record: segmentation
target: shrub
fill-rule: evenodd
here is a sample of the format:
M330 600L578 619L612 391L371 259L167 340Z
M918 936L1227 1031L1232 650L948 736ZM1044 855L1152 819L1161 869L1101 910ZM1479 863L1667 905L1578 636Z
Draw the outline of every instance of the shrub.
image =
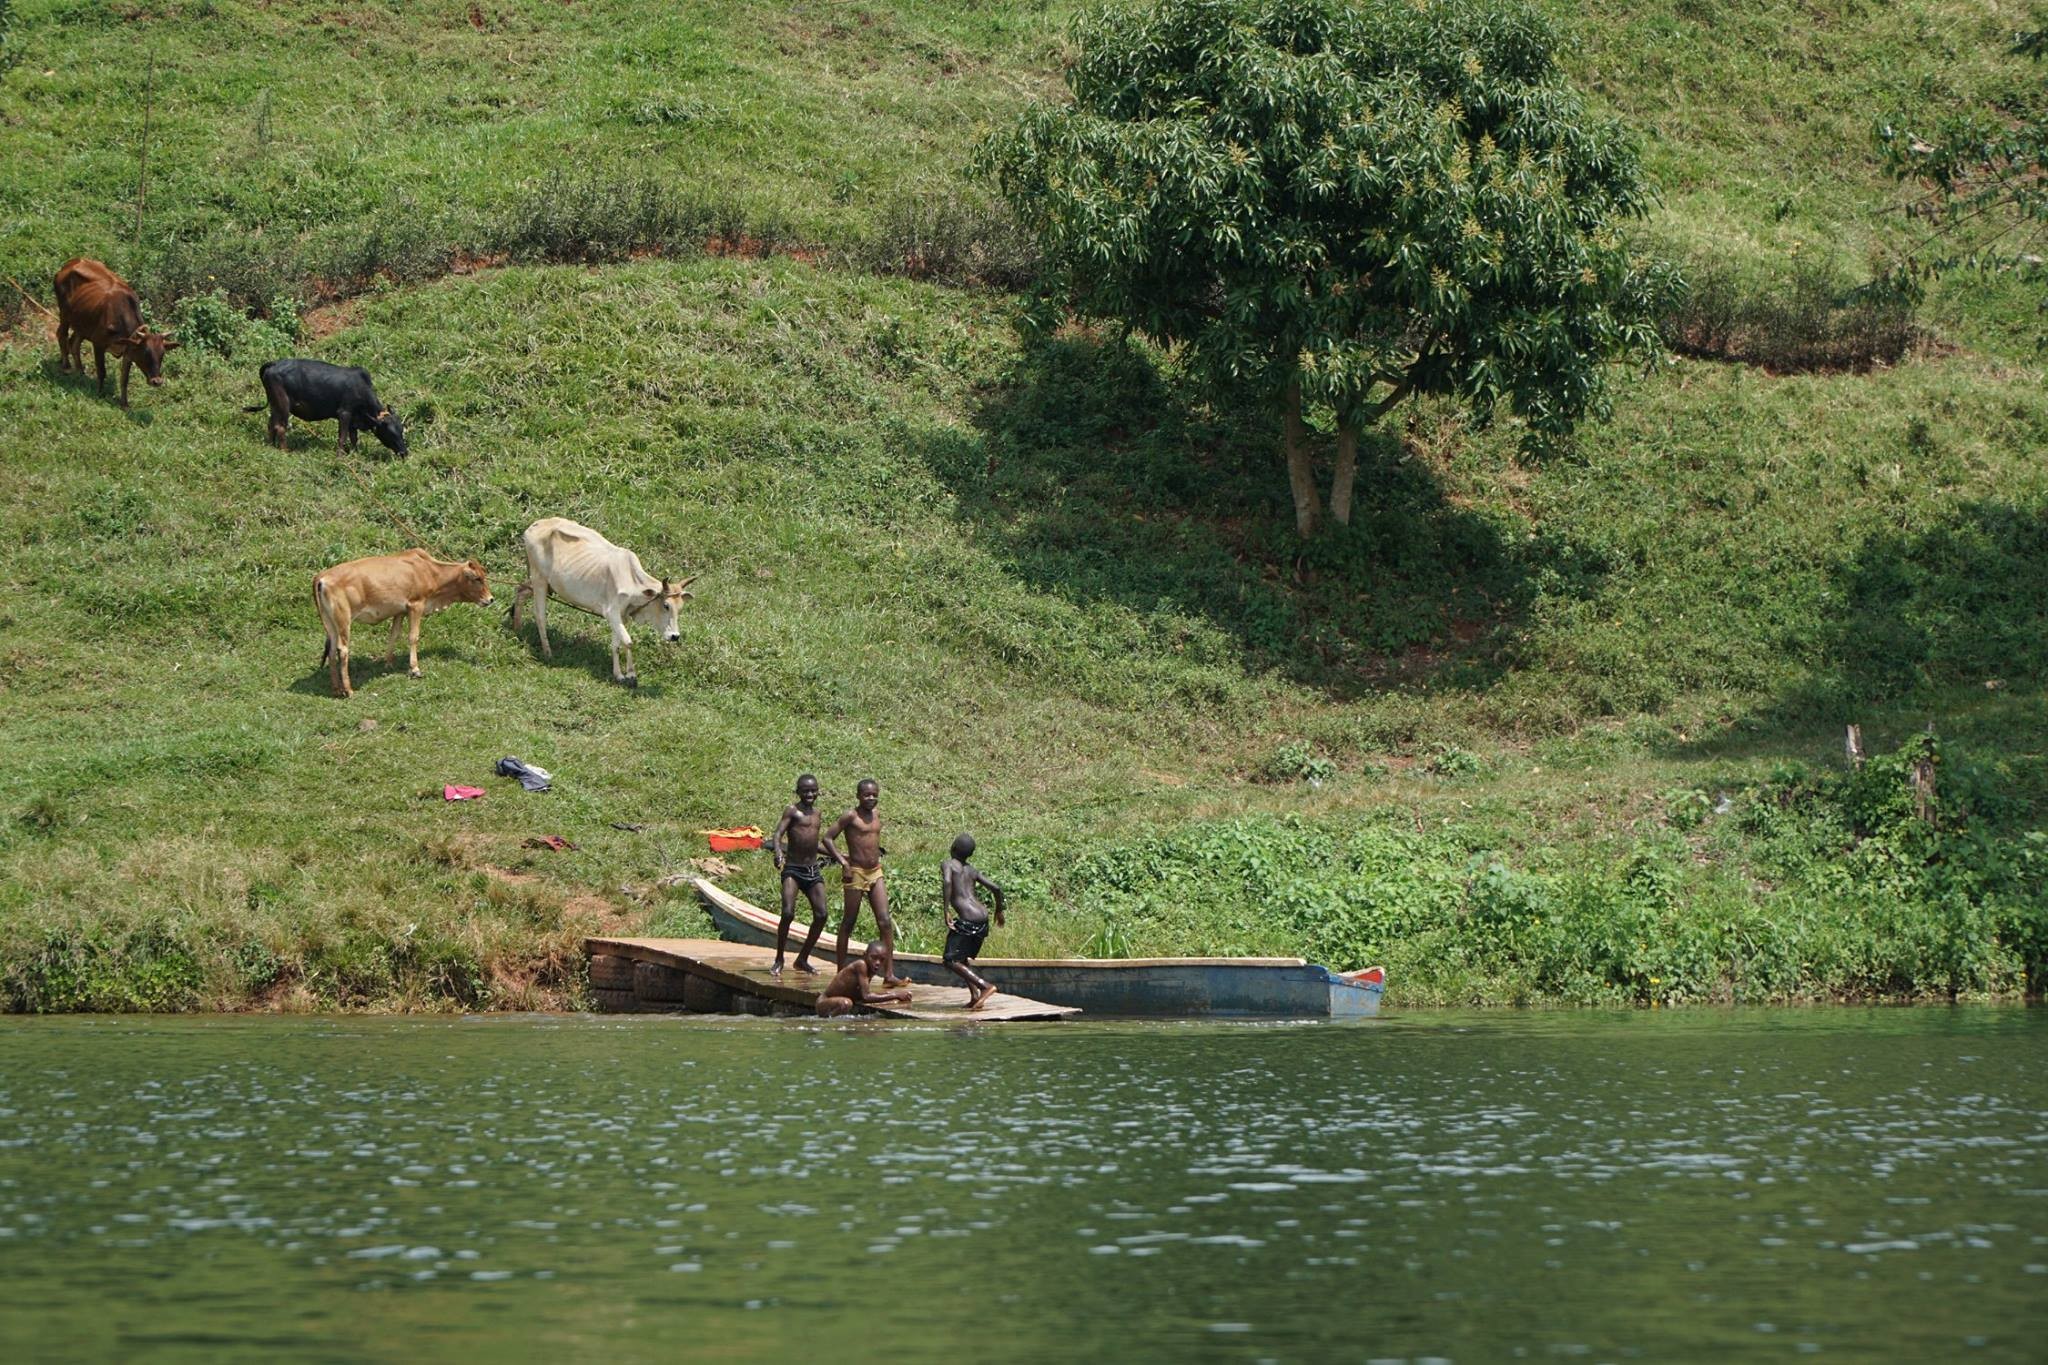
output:
M230 358L239 354L247 358L273 359L291 352L301 335L300 311L296 300L286 294L275 295L262 316L255 316L230 300L226 291L218 288L206 293L189 295L179 300L173 310L174 330L186 346Z
M1292 740L1279 746L1259 765L1254 780L1270 783L1288 783L1304 781L1317 786L1335 776L1335 764L1304 741Z
M1459 778L1480 775L1488 772L1488 764L1479 756L1456 745L1440 742L1431 745L1429 751L1420 766L1428 774L1443 778Z
M737 253L753 254L787 247L795 236L780 218L752 215L736 200L681 192L654 177L637 175L589 176L576 180L557 172L515 200L488 234L490 248L518 260L579 263L619 261L637 254L687 255L709 247Z
M1859 286L1851 285L1833 258L1803 257L1786 270L1754 280L1721 263L1688 270L1689 286L1659 322L1667 344L1676 352L1696 357L1749 363L1777 373L1854 370L1897 361L1919 336L1911 294L1883 279Z
M197 239L175 237L166 242L145 274L153 305L170 311L185 297L219 292L234 306L246 310L265 310L279 296L308 297L315 284L294 246L279 238L229 231Z
M1022 289L1034 280L1039 262L1036 246L1005 205L948 187L900 195L888 208L876 233L856 248L853 254L864 269L955 286L983 285L1009 290Z

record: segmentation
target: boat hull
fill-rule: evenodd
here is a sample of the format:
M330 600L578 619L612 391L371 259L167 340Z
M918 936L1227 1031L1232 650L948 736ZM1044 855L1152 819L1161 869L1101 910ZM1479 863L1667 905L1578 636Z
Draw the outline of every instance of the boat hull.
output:
M1195 1017L1360 1018L1377 1015L1384 982L1352 980L1300 959L1245 959L1201 958L1124 960L984 958L974 968L1000 990L1098 1015ZM701 901L719 934L729 941L773 947L778 917L700 879L695 883ZM897 953L897 970L913 981L933 985L959 984L938 958L924 954Z

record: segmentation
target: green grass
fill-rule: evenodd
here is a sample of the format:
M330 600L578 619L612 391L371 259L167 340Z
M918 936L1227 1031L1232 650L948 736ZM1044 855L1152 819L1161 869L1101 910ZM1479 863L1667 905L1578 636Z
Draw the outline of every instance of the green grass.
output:
M1021 892L1003 951L1306 951L1346 967L1388 959L1398 1000L1685 1000L2017 993L2040 968L2038 830L2048 809L2048 400L2018 294L2001 285L1945 289L1927 315L1952 343L1868 374L1783 377L1690 359L1626 382L1573 457L1521 464L1511 433L1421 408L1363 451L1357 524L1305 549L1292 539L1271 430L1190 390L1169 359L1081 329L1026 348L1003 295L863 274L860 253L908 196L950 192L973 130L1050 85L1060 13L930 5L678 10L636 19L535 4L433 16L383 7L171 5L124 24L96 6L20 5L25 60L1 79L0 262L34 289L66 255L97 252L128 268L233 260L258 299L293 290L326 261L488 246L555 171L659 185L837 256L506 269L393 287L319 315L304 351L368 366L410 425L412 457L335 456L331 426L298 430L283 453L263 444L253 355L184 350L126 414L56 368L32 324L0 356L0 994L12 1008L531 1004L575 998L577 939L593 927L699 928L686 898L654 886L702 851L698 827L773 820L799 770L817 770L833 803L879 777L908 940L937 945L936 862L961 827ZM1831 13L1824 38L1791 6L1574 19L1580 73L1646 136L1668 193L1659 236L1761 270L1792 249L1868 250L1887 196L1862 130L1926 69L1965 96L2005 77L1971 36L2013 19L2004 10L1925 4ZM638 693L612 687L601 625L565 615L549 665L493 611L456 607L426 625L421 682L385 670L360 638L354 702L328 697L309 578L326 563L410 544L388 505L446 555L480 555L510 591L519 529L546 514L593 523L665 574L703 571L676 649L642 641ZM1932 844L1833 774L1846 721L1890 751L1933 720L1954 782ZM122 99L153 45L161 62L145 247L126 248L133 126ZM488 772L507 753L553 769L558 790L533 797ZM765 901L772 879L755 855L733 885ZM485 785L485 801L446 805L443 782ZM566 834L575 853L523 849L537 833Z

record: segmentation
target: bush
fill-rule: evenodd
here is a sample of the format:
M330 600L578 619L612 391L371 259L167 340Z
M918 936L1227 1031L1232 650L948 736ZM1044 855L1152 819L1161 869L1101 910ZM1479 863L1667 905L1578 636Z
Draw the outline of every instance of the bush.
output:
M1038 265L1037 247L1005 205L949 187L903 195L890 204L875 235L858 246L852 254L864 269L955 286L988 286L1009 290L1022 289L1034 280Z
M1911 293L1884 280L1853 287L1832 258L1808 257L1797 260L1788 271L1753 280L1720 263L1687 270L1689 286L1659 323L1667 345L1676 352L1696 357L1749 363L1777 373L1856 370L1897 362L1919 335Z
M228 358L272 359L290 354L301 337L300 311L296 300L286 294L275 295L259 317L232 302L224 289L217 288L207 293L189 295L179 300L173 310L174 330L186 346Z
M1433 776L1451 779L1482 775L1490 769L1484 758L1455 745L1440 742L1431 745L1428 753L1420 765L1423 771Z
M1304 781L1317 786L1335 776L1335 764L1304 741L1294 740L1280 745L1259 766L1254 776L1257 781L1280 784Z
M682 192L653 177L633 175L572 179L557 172L514 201L487 235L490 248L519 261L585 263L618 261L642 254L687 255L709 248L739 254L757 254L790 246L795 236L781 219L751 215L738 201Z
M246 310L263 310L281 295L300 298L311 297L315 282L293 245L279 238L229 231L197 239L175 237L168 240L139 279L147 279L151 303L168 312L188 296L221 292L232 306Z

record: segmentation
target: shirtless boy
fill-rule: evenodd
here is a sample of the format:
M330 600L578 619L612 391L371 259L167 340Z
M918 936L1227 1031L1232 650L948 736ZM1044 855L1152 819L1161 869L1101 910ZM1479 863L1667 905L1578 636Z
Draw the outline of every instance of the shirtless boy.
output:
M907 989L876 995L868 995L867 988L872 979L882 970L883 947L876 943L868 943L861 958L840 969L816 1003L816 1013L821 1017L835 1017L851 1014L861 1006L888 1003L909 1003L912 994Z
M995 901L994 922L999 925L1004 922L1004 890L968 862L977 847L972 834L962 833L953 841L950 857L941 864L943 902L948 932L944 950L943 964L964 982L972 993L967 1009L978 1010L996 993L996 987L976 974L968 964L979 954L989 931L990 912L976 896L976 886L987 888Z
M814 974L817 970L809 960L825 926L827 915L823 875L820 863L821 854L839 863L838 851L829 844L820 845L821 814L817 808L819 783L813 774L800 775L795 785L796 802L785 809L770 840L770 849L780 876L782 912L777 934L776 955L770 974L778 976L783 973L785 949L794 916L796 896L800 892L809 900L813 914L808 934L793 966L800 973Z
M857 806L840 817L823 836L823 845L841 865L844 900L843 912L835 947L835 959L842 968L847 965L848 943L864 898L872 905L883 959L884 985L894 987L910 984L895 973L894 930L882 868L881 821L877 812L879 785L870 777L856 785ZM843 834L846 840L846 855L840 857L832 841Z

